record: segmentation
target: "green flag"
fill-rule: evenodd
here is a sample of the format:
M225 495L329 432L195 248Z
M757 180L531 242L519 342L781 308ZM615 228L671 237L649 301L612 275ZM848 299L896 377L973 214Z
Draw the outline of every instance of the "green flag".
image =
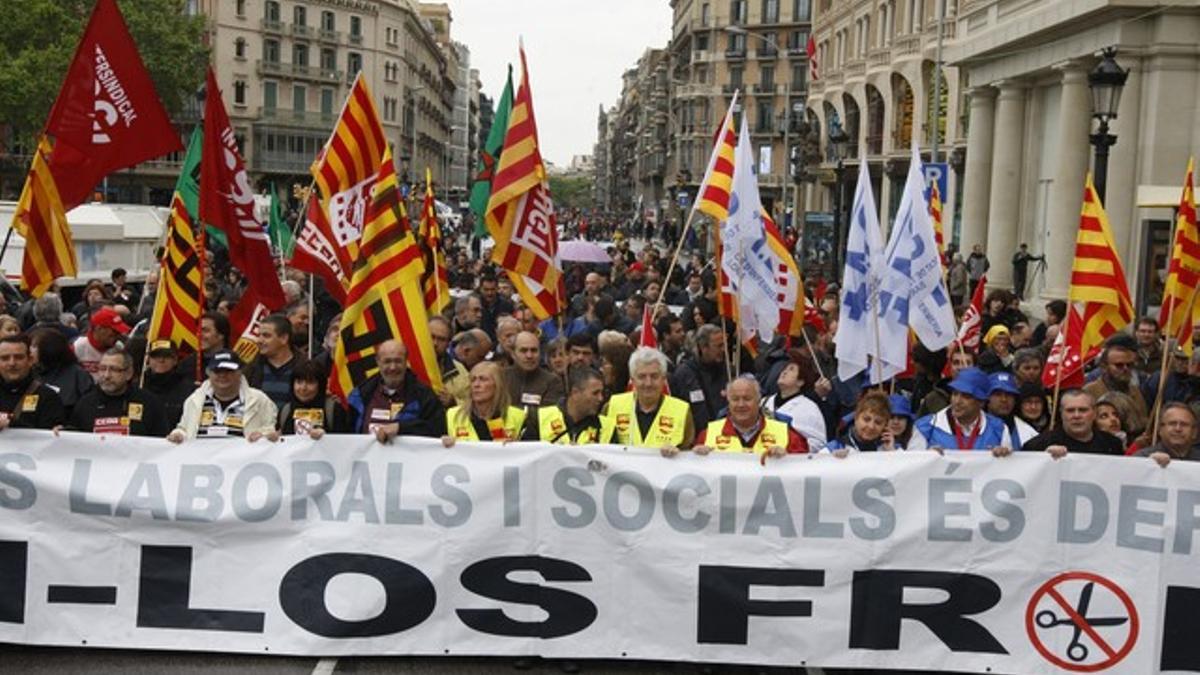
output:
M175 186L175 190L180 196L187 210L189 217L193 223L198 222L198 209L200 166L203 142L203 127L198 125L194 130L188 144L182 163L180 175ZM219 229L209 226L205 233L207 242L216 242L226 247L225 234Z
M283 215L282 205L278 197L274 184L271 184L271 196L268 226L268 231L271 244L274 248L281 252L285 260L290 260L294 246L294 241L292 233Z
M491 128L484 145L480 152L478 171L471 190L470 208L476 217L475 233L477 237L487 236L485 217L487 205L490 197L492 181L507 131L513 98L512 69L510 64L505 87L496 108Z

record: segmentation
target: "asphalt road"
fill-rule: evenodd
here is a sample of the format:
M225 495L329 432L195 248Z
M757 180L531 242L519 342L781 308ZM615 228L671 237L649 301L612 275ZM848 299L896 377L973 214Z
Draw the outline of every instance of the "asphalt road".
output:
M396 673L419 675L479 675L506 674L555 675L563 671L556 662L539 662L529 670L515 670L512 658L399 658L391 657L326 659L185 652L164 652L34 647L0 645L0 673L28 675L177 675L378 675ZM581 672L590 675L636 675L662 673L689 675L705 672L698 665L646 662L580 661ZM774 675L803 675L804 669L758 669L750 667L716 667L711 672L721 675L751 675L759 672ZM814 669L808 673L821 673Z

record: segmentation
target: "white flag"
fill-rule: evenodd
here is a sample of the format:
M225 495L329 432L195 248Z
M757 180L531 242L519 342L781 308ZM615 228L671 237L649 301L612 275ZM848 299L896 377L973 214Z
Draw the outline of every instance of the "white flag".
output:
M736 150L728 219L721 226L722 257L721 266L727 275L738 303L740 335L744 341L754 332L765 342L772 341L779 317L777 299L779 293L776 266L767 241L755 170L754 152L749 137L747 121L743 118Z
M925 183L920 157L914 144L911 151L910 167L886 255L887 265L880 296L881 310L881 339L886 345L890 339L896 339L902 321L905 336L910 326L922 343L931 350L943 349L955 339L956 329L955 319L943 276L933 227L924 190ZM897 351L902 369L907 355L907 339L903 353ZM894 355L889 351L883 359L890 364Z
M835 338L839 380L846 381L867 368L878 351L875 308L882 264L883 242L865 156L861 162L848 231L838 325Z

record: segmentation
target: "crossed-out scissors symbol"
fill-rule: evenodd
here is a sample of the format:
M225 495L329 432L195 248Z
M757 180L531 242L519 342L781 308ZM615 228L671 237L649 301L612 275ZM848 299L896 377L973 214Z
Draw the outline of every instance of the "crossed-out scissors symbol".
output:
M1088 659L1089 649L1081 640L1085 625L1089 627L1110 627L1122 625L1129 621L1129 617L1091 617L1087 614L1095 584L1095 582L1089 582L1083 587L1078 604L1074 610L1074 616L1069 612L1065 618L1061 618L1052 610L1044 610L1037 613L1035 621L1039 628L1050 628L1058 626L1071 626L1073 630L1072 639L1067 648L1067 657L1073 661L1080 662ZM1094 638L1096 633L1089 631Z

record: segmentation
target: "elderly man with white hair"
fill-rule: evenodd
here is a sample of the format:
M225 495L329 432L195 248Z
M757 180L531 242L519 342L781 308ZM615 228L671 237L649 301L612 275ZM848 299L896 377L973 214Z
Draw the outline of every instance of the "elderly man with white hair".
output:
M800 454L809 452L805 438L785 422L765 417L761 409L761 393L757 380L751 375L742 375L731 382L727 389L728 417L710 422L696 441L695 454L706 455L712 452L739 452L778 457L788 454Z
M659 449L663 455L669 457L691 447L695 436L695 428L689 403L667 394L666 387L669 362L666 356L657 349L643 346L635 350L629 358L629 371L634 390L611 396L604 413L615 420L617 442L626 445Z

